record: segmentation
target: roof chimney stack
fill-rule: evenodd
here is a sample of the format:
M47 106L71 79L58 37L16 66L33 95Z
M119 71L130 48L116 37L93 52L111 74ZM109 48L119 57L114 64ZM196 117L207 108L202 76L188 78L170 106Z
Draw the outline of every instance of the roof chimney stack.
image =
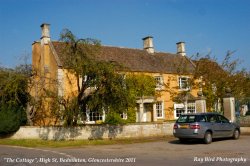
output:
M50 29L50 24L44 23L41 25L42 32L41 41L42 44L48 44L48 43L50 40L50 31L49 27Z
M185 47L185 42L180 42L176 43L177 45L177 54L184 56L186 56Z
M142 39L143 40L143 44L144 50L146 50L149 54L153 54L154 53L153 38L152 36L148 36Z

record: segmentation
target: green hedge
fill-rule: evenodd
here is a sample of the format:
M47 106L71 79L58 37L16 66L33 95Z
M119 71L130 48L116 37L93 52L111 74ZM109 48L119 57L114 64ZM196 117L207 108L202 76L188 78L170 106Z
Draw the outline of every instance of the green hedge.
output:
M19 108L8 107L2 106L0 109L0 135L5 135L10 134L16 131L20 128L21 125L25 125L27 120L25 113L25 110Z
M113 112L108 114L107 115L105 119L105 123L108 124L116 125L119 124L125 124L125 120L123 120L119 114L114 112L113 114Z

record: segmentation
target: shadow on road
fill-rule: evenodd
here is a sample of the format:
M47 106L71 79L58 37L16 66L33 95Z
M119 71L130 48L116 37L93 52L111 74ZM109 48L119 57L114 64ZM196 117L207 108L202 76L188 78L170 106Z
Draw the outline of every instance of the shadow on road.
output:
M176 140L172 140L167 143L179 145L189 145L200 144L204 144L202 140L196 140L194 139L190 140L192 139L189 140L181 141L177 139Z
M172 140L167 143L179 145L190 145L201 144L205 144L202 139L191 139L183 141L181 141L177 139L173 140ZM213 142L211 143L215 142L226 141L233 140L230 138L216 138L218 139L213 139Z

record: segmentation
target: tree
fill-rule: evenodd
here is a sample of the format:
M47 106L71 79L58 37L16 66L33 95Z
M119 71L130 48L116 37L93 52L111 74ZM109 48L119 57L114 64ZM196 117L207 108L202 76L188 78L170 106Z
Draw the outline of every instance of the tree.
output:
M144 97L147 97L151 96L155 97L157 94L155 90L156 85L156 81L155 81L154 77L148 75L142 74L128 74L126 77L126 81L127 87L129 91L130 95L132 98L131 103L136 101L136 99L141 99L142 101Z
M65 99L61 102L65 109L67 120L67 125L75 125L79 113L85 115L87 109L91 111L97 111L101 114L104 110L106 114L117 113L115 114L120 114L132 107L134 107L137 95L141 97L148 94L155 94L153 93L155 86L154 81L151 77L150 81L145 81L150 76L145 76L135 79L135 76L127 78L121 73L116 72L118 69L122 69L122 65L114 63L98 60L96 57L100 50L101 46L99 40L89 39L77 39L72 33L72 32L66 29L61 34L61 41L65 43L65 48L62 50L64 66L69 72L75 76L77 83L77 95L69 97L72 99ZM146 87L153 87L153 91L149 88ZM69 108L67 103L71 103Z
M0 71L0 126L0 134L7 134L15 131L19 129L20 125L25 125L27 120L26 115L26 107L29 100L28 85L29 72L28 72L30 68L29 66L25 66L19 65L21 66L16 67L16 69L11 69L1 68Z
M62 97L58 95L58 89L59 83L57 79L57 78L48 77L45 75L41 75L39 71L35 68L33 66L31 77L29 78L28 91L30 95L29 103L28 103L26 111L27 113L28 124L32 126L33 125L44 125L42 126L51 125L58 125L62 117L64 112L60 111L60 109L62 102ZM65 101L65 102L69 103L71 101Z
M203 84L197 86L201 86L203 91L204 96L207 98L207 106L209 111L218 111L218 103L222 104L222 99L225 95L225 89L230 88L234 96L238 99L246 97L249 95L247 85L250 84L249 80L249 76L248 72L244 69L238 69L239 63L238 59L232 61L232 55L236 52L228 51L222 63L220 63L214 58L212 58L208 55L204 57L197 56L195 60L196 66L195 75L194 79L202 78Z

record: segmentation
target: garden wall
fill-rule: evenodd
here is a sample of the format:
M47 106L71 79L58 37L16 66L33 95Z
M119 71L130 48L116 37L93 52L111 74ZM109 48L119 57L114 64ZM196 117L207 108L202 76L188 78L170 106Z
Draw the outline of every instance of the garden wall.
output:
M88 125L80 127L72 127L68 128L62 127L39 127L31 126L21 127L14 135L9 138L13 139L33 139L56 140L79 140L106 139L110 139L117 138L121 139L128 138L141 138L145 137L168 136L172 136L173 128L174 123L169 123L152 123L140 124L120 125L114 126L116 125ZM250 134L250 127L241 127L241 134Z
M133 138L150 137L161 136L172 135L173 127L173 123L150 123L148 124L140 124L120 125L114 126L116 125L88 125L80 127L72 127L68 128L62 127L42 127L28 126L22 127L10 138L15 139L34 139L57 140L75 140L84 139L84 140L91 139L102 139L125 138Z

